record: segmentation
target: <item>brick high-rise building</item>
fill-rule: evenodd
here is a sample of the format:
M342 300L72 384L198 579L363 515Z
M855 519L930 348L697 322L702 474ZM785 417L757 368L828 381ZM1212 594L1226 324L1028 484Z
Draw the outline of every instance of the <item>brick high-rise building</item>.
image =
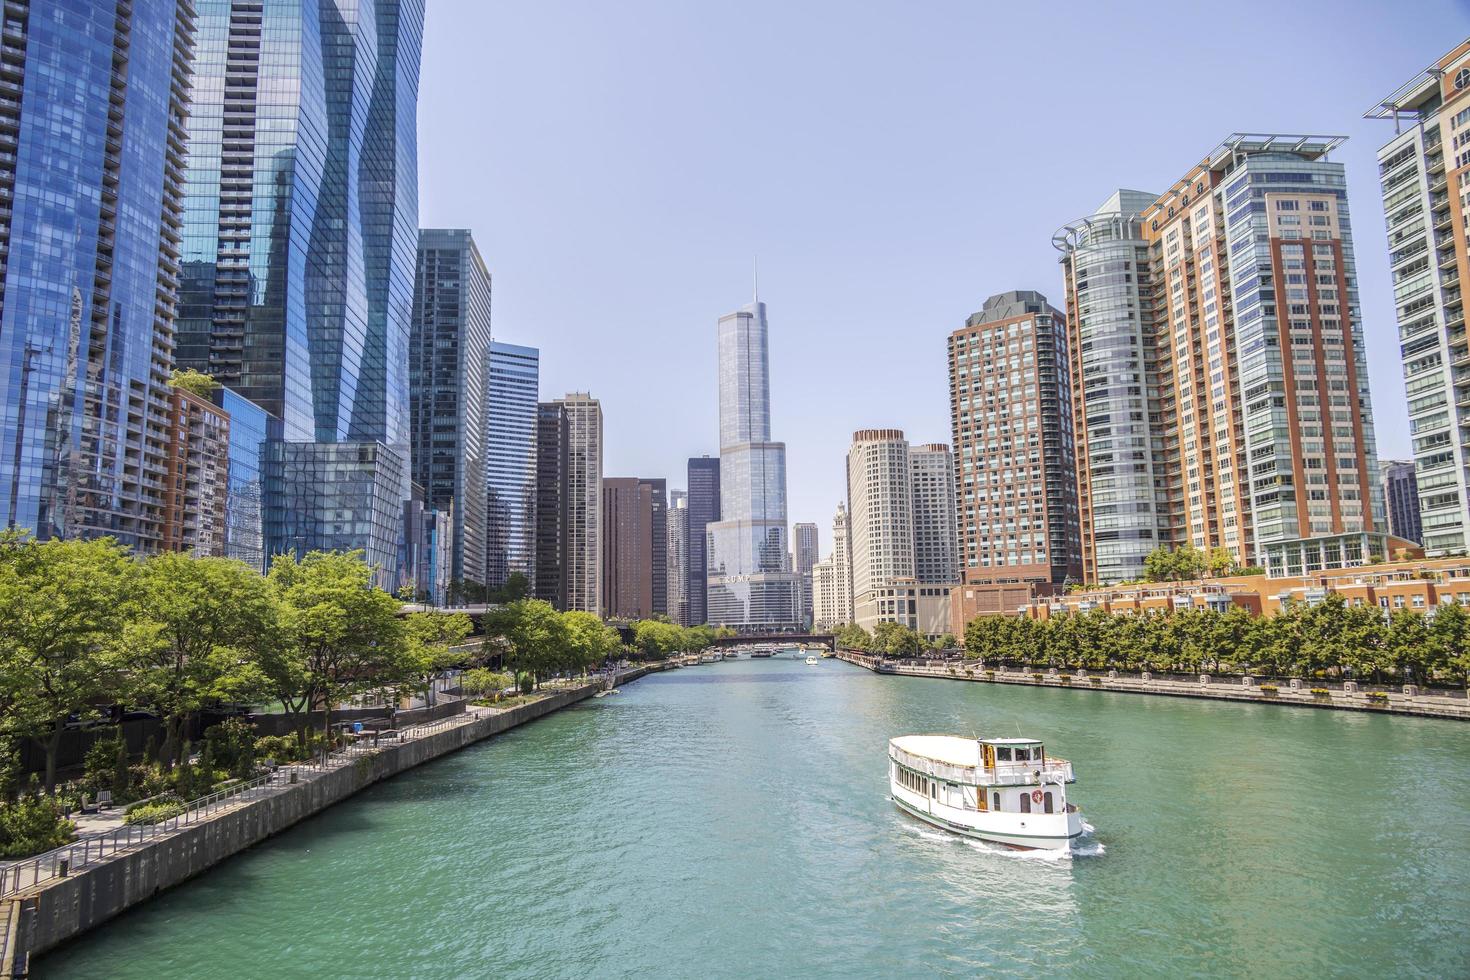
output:
M226 503L229 491L230 441L230 418L227 412L200 394L175 385L171 390L162 522L162 547L167 550L185 551L199 557L224 555L226 547Z
M1081 578L1080 549L1065 318L1039 292L1013 291L992 296L949 340L955 480L959 505L960 561L965 583L1016 583L1054 589Z
M654 593L653 556L655 543L653 489L649 481L626 478L603 478L601 519L602 605L600 612L604 619L630 621L650 618L654 613Z
M1380 489L1343 166L1327 159L1340 137L1232 135L1140 215L1141 230L1149 244L1150 275L1160 327L1160 383L1172 385L1177 454L1168 452L1169 480L1178 481L1182 506L1177 538L1205 551L1223 547L1241 564L1263 564L1271 575L1292 575L1355 564L1388 550Z
M1413 441L1423 547L1429 557L1465 552L1470 542L1470 372L1463 369L1470 357L1463 294L1470 277L1470 83L1470 40L1466 40L1368 111L1368 118L1393 119L1396 135L1377 152L1394 286L1394 299Z

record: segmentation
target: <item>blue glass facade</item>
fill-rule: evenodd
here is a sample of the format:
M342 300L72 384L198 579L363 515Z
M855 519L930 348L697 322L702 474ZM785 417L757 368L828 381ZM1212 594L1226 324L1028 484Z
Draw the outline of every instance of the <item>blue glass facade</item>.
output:
M265 547L264 532L264 509L267 492L265 484L265 455L268 444L281 440L280 421L254 403L228 388L220 388L216 393L216 403L230 415L228 457L228 484L225 503L225 556L239 560L262 572L268 570L269 555Z
M417 232L416 104L424 6L422 0L207 0L199 4L194 110L191 122L177 359L181 366L203 370L279 419L288 447L275 452L282 496L267 506L267 551L341 547L366 548L370 560L396 577L401 517L383 521L384 496L396 515L408 496L408 356ZM324 487L347 494L336 502L323 499ZM292 486L295 479L324 479L318 486Z
M511 573L519 573L536 582L536 511L537 467L536 433L539 386L539 351L535 348L495 342L490 345L487 366L488 392L485 424L487 509L487 586L500 587Z
M412 479L423 489L427 506L452 513L450 576L459 583L484 583L486 574L486 511L485 464L487 359L491 344L491 279L468 229L424 229L419 234L410 355L410 414Z
M145 551L160 545L169 398L166 385L172 354L172 309L176 300L184 133L194 11L189 0L109 3L98 0L51 0L4 6L0 47L0 275L0 504L6 525L31 529L42 537L111 534Z

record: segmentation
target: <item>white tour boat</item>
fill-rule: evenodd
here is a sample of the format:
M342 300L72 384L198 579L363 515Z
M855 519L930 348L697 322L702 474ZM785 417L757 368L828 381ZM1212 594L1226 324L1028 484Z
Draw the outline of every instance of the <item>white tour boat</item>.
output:
M889 740L891 797L901 809L937 827L966 836L1024 849L1067 849L1083 832L1081 812L1066 800L1066 785L1075 781L1071 762L1047 756L1042 742L1023 738L980 739L945 735L905 735Z
M805 659L805 664L810 666L819 665L820 662L818 658L814 656L807 656Z

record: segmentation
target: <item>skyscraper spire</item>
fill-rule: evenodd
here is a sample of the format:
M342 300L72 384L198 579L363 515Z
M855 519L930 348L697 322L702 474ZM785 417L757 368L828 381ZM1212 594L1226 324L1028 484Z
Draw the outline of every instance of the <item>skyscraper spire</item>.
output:
M753 303L759 303L758 288L758 254L753 257Z

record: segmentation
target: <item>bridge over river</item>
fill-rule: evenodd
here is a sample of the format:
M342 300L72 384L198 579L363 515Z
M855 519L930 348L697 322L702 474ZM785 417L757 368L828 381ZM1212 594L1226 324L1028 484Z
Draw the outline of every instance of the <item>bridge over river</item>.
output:
M728 647L752 644L777 643L815 645L823 645L835 650L835 635L830 633L769 633L767 634L741 634L716 639L714 645L718 647Z

